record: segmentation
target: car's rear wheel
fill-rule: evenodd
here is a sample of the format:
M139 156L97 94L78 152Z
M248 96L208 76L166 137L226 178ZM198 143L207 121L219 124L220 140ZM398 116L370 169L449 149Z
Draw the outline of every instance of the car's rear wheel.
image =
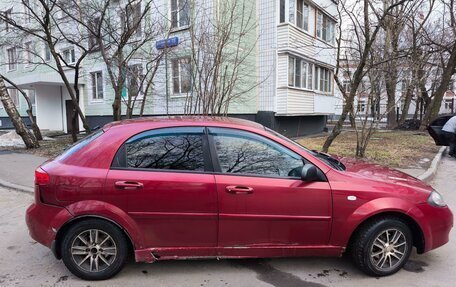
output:
M118 227L111 223L103 220L95 219L89 219L77 223L69 228L65 235L61 244L62 248L61 252L63 261L67 268L75 275L86 280L102 280L110 278L117 274L123 267L126 261L128 253L128 245L124 234Z
M355 264L365 273L372 276L385 276L393 274L400 270L408 260L412 249L413 240L411 231L407 224L399 219L390 217L387 217L378 219L367 224L360 229L352 243L351 250Z

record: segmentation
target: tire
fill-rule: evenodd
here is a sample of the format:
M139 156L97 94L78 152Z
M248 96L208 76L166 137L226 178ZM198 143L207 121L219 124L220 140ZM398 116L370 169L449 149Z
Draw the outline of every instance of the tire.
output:
M378 277L392 275L401 269L407 261L411 253L413 243L412 232L405 222L397 218L391 217L383 217L370 222L361 228L355 237L350 247L352 258L359 269L368 275Z
M109 222L98 219L88 219L77 223L69 228L63 238L61 249L62 259L65 265L71 273L80 278L86 280L103 280L108 279L116 275L122 269L126 262L128 256L129 248L126 237L122 231L115 225Z

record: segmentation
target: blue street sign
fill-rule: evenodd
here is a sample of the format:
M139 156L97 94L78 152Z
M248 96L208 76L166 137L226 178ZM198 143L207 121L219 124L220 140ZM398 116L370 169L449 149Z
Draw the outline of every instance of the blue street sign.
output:
M161 49L172 47L174 47L178 45L179 43L179 38L177 37L173 37L171 38L165 39L157 41L156 44L156 48L160 50Z

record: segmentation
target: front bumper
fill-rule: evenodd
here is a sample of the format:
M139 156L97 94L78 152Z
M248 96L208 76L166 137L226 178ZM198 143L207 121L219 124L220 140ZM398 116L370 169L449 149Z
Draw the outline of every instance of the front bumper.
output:
M72 216L65 208L39 203L34 203L26 210L26 223L28 227L30 236L35 240L40 243L50 248L52 247L52 243L55 239L56 235L58 231L63 225L66 222L72 218Z
M453 220L453 215L451 211L448 207L441 208L432 206L426 203L424 203L417 206L418 207L410 212L412 216L416 218L422 230L425 242L424 251L425 252L435 249L445 244L449 241L449 235L454 223Z

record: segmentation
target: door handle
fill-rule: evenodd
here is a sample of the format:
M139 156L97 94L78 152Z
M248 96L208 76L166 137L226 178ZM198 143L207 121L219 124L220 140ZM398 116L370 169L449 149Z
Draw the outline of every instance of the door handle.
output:
M250 187L240 186L227 186L225 191L231 194L239 195L243 195L252 194L254 190L254 189Z
M143 183L139 182L129 181L118 181L116 182L115 183L115 187L118 189L127 190L131 190L140 189L144 187Z

